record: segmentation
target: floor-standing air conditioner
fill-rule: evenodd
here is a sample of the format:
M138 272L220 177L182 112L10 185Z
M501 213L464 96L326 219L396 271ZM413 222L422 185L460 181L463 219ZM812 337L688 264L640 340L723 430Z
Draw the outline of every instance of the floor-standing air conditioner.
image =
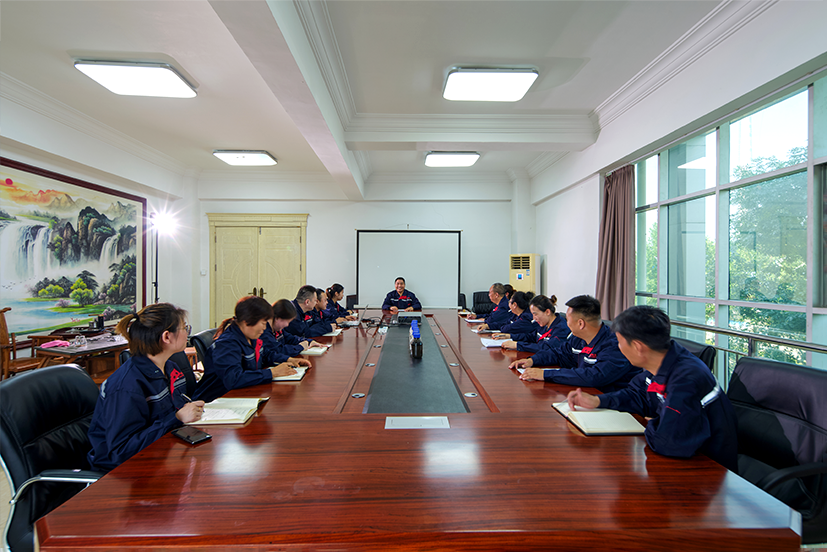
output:
M530 291L536 294L540 293L541 286L540 269L540 255L536 254L523 254L521 255L510 255L510 275L509 282L514 289L518 291Z

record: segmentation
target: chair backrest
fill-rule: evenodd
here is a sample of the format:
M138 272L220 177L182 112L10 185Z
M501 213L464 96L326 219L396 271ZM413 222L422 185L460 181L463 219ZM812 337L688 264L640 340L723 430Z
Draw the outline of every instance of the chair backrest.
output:
M196 351L199 362L201 362L204 369L205 373L211 370L210 362L207 354L207 350L212 343L216 332L215 328L211 329L208 329L191 336L190 340Z
M714 369L716 354L715 348L709 345L678 337L673 337L672 339L681 345L707 365L710 371L714 373Z
M467 309L466 295L463 293L459 293L458 298L458 306L463 310Z
M353 310L355 307L357 300L357 295L353 294L354 295L347 295L346 298L346 307L344 307L348 310Z
M76 365L70 364L41 368L0 382L0 455L10 482L12 496L27 479L49 469L89 469L87 454L91 448L87 434L99 393L98 388L90 376ZM14 509L8 528L7 541L12 550L29 550L33 548L32 523L84 488L82 484L47 482L31 487L24 493Z
M735 410L738 421L738 437L739 453L755 458L777 469L814 462L827 462L827 378L827 371L767 359L743 357L738 360L728 388L727 394Z
M486 314L492 311L496 306L489 300L488 291L478 291L473 293L473 312L477 314Z
M0 345L10 345L11 341L5 316L6 312L11 310L10 306L0 309Z

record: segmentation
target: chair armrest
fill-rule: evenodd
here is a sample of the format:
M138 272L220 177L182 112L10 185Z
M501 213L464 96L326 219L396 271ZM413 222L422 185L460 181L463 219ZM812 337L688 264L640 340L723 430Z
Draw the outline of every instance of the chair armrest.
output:
M821 474L827 474L827 463L821 462L817 462L781 469L766 476L758 482L757 486L766 491L782 483L792 479L797 479L809 476Z
M69 469L63 470L46 470L24 482L17 491L11 500L10 505L14 506L29 486L35 483L42 481L62 482L71 483L85 483L88 485L96 481L102 477L104 473L89 470Z

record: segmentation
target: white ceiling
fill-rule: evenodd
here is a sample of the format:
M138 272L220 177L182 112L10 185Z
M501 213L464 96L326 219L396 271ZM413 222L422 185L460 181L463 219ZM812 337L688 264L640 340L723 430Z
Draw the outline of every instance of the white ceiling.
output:
M487 174L534 167L546 158L593 144L612 99L643 71L691 33L722 2L697 0L635 1L446 1L336 0L305 2L248 0L34 1L3 0L0 6L0 86L35 91L170 158L182 173L232 170L210 154L213 149L267 149L280 160L273 173L307 172L327 175L352 199L360 199L365 183L378 175L428 173L422 162L428 149L477 150L484 155L471 171ZM147 59L170 61L197 85L198 97L192 100L127 97L112 94L72 68L74 58ZM440 97L446 73L456 65L526 65L538 67L541 76L523 100L515 103L450 102Z

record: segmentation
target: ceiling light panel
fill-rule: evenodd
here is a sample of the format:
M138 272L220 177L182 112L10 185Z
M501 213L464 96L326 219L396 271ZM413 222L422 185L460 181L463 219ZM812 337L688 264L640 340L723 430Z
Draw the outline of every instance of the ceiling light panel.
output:
M196 96L194 88L169 64L161 63L86 61L80 60L75 62L75 67L82 72L115 94L133 96L167 97L176 98L192 98Z
M446 100L457 101L516 102L523 98L538 76L538 72L533 69L456 68L449 72L444 89L443 96Z
M475 164L481 155L476 152L429 152L425 158L425 164L429 167L469 167Z
M213 155L230 165L237 166L271 166L277 164L277 160L269 152L262 150L214 150Z

